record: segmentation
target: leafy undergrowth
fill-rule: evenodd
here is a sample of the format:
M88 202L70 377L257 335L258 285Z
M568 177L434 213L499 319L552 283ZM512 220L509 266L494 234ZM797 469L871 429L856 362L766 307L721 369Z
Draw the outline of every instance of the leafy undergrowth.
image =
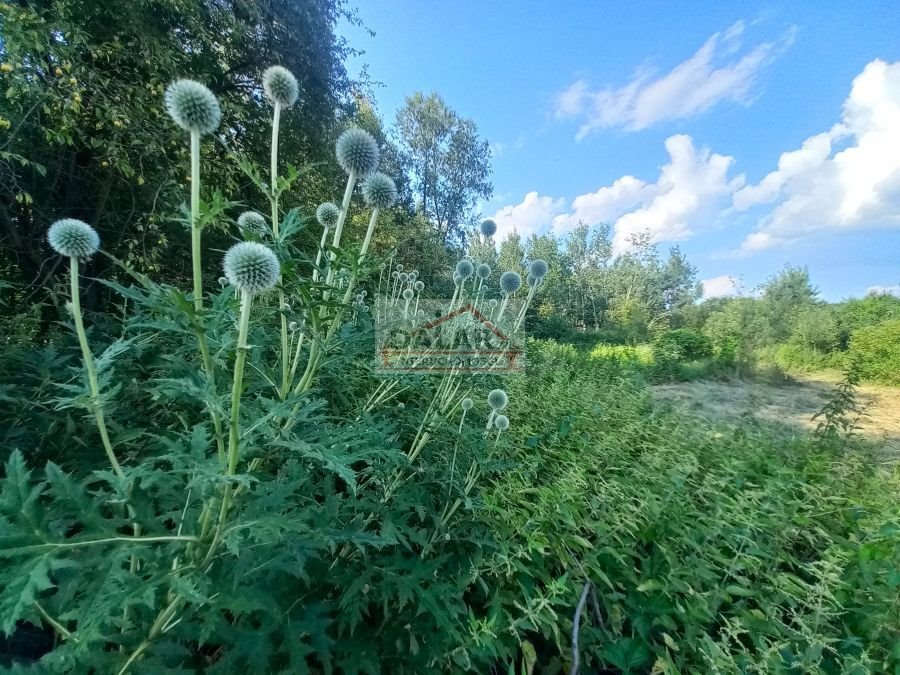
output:
M188 537L203 505L197 494L216 488L215 458L207 458L208 430L200 423L183 430L150 402L175 384L169 380L122 394L147 399L136 409L169 425L143 441L143 456L128 458L137 488L131 497L144 537L169 538L153 545L131 541L131 522L115 500L115 479L107 472L37 466L17 453L7 464L0 506L4 562L0 614L5 626L43 625L40 608L67 632L30 672L115 672L124 658L117 645L139 646L152 620L176 593L183 600L135 665L134 672L283 673L535 672L564 673L570 664L573 615L586 579L595 588L580 625L581 672L890 673L900 665L900 560L899 477L871 467L864 449L776 439L759 427L709 428L655 407L645 384L613 363L591 360L570 348L534 342L529 373L506 379L512 425L499 442L482 440L477 407L460 437L454 421L437 431L412 474L401 449L413 434L431 383L415 379L385 413L358 411L377 383L364 364L369 346L353 344L323 372L323 386L307 399L289 445L268 427L264 411L275 404L258 391L249 400L250 445L261 458L283 452L280 468L241 475L239 510L211 567L202 567L176 536ZM134 373L153 370L134 362Z

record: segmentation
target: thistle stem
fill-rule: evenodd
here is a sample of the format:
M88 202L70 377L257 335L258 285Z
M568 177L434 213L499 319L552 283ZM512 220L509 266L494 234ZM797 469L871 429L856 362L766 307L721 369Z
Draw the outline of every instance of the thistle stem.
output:
M243 376L248 348L247 344L250 310L252 302L252 296L248 290L242 290L241 295L241 306L232 389L227 464L227 475L232 476L236 471L239 455L239 423L240 405L243 382Z
M201 312L203 305L201 250L200 201L200 132L192 129L191 134L191 221L192 243L192 261L194 304L196 312Z
M372 211L372 212L365 237L362 246L358 263L360 265L362 264L366 256L373 234L379 215L380 209L376 206Z
M357 179L356 172L351 170L348 175L348 179L341 207L332 242L332 247L336 249L340 244L344 225L348 212L353 192ZM334 279L335 271L333 264L336 258L336 251L332 250L328 255L329 265L326 281L328 285L332 284ZM330 296L330 289L326 289L324 293L324 300L328 300Z
M78 257L70 257L71 295L72 313L89 383L92 407L103 446L114 471L120 479L125 480L124 473L112 447L99 398L99 385L92 354L89 347L83 323L80 302L79 275L79 264Z
M277 180L278 182L278 142L281 112L281 105L275 102L274 109L272 131L271 153L270 158L270 176L271 223L275 239L279 239L279 215L278 204L279 194Z

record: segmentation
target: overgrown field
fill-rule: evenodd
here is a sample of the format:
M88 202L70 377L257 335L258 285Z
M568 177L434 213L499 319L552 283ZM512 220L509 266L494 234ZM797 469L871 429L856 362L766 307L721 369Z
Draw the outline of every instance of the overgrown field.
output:
M581 619L579 652L584 673L603 668L616 672L891 672L900 662L900 572L900 478L896 470L876 469L866 448L806 439L784 440L757 426L709 425L655 407L646 386L620 369L551 343L534 343L529 372L506 381L514 423L507 442L475 451L477 430L455 442L451 433L439 433L414 475L387 500L379 476L405 463L400 451L422 413L431 384L419 381L401 396L405 408L352 417L379 382L358 367L342 375L344 387L324 387L300 421L303 439L273 483L250 481L245 512L209 576L187 569L178 580L128 573L128 559L177 555L180 545L138 546L124 541L67 550L32 544L32 554L10 558L2 597L3 621L46 626L34 601L71 632L42 662L54 672L83 672L87 663L106 672L122 661L113 645L131 641L130 630L118 635L125 605L135 621L164 601L166 587L188 594L179 622L158 638L141 663L141 672L202 669L206 672L518 672L562 672L570 666L572 620L585 582L591 584ZM34 396L28 409L53 431L34 446L21 441L36 422L4 418L5 442L29 448L30 458L17 456L7 463L3 507L6 530L26 513L33 528L78 541L77 531L102 524L112 537L123 522L104 512L107 476L100 472L80 486L63 471L83 469L85 447L65 433L66 416L41 405L51 381L49 364L25 353L2 375ZM162 430L150 445L170 450L157 457L134 458L145 476L138 504L159 514L145 534L174 533L190 484L178 476L205 461L189 449L208 440L202 425L173 436ZM50 520L42 505L51 498L67 506ZM474 466L481 477L467 495L464 483ZM51 456L63 467L41 467L40 456ZM145 472L162 462L168 476ZM462 499L449 519L446 510Z

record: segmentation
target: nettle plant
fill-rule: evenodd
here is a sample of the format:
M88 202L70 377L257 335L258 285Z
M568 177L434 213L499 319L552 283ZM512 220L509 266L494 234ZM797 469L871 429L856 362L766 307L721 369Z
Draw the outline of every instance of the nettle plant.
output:
M378 379L371 372L367 292L358 285L382 266L368 251L379 216L397 198L393 180L377 171L380 149L368 132L351 127L336 140L336 157L348 177L340 204L322 203L312 219L282 208L281 197L301 175L293 166L281 172L278 157L279 122L298 99L297 81L285 68L272 67L263 74L263 91L273 111L270 175L236 158L269 205L269 217L248 209L236 219L240 240L224 254L221 278L209 285L202 275L202 230L237 206L219 196L201 201L201 144L222 122L216 97L201 83L180 79L166 90L165 107L190 138L190 213L192 292L156 282L117 262L134 281L131 286L99 280L123 298L123 318L115 337L87 333L82 316L80 275L84 262L101 252L98 234L81 220L60 220L48 230L49 245L69 262L71 286L68 306L83 358L66 380L57 382L56 410L68 415L71 446L81 449L76 463L63 459L35 469L26 448L11 452L0 487L0 557L5 561L0 598L0 628L8 637L29 623L55 635L41 662L50 672L172 672L176 669L216 672L423 672L470 664L467 648L472 608L489 592L468 571L488 538L470 514L477 480L498 470L491 451L510 426L507 395L499 388L480 398L474 378L457 371L438 378ZM371 216L359 243L347 243L344 230L357 185ZM424 285L417 273L397 274L398 301L414 309ZM457 291L478 291L491 269L463 260ZM314 252L298 250L295 237L303 227L321 227L320 247ZM500 279L504 307L522 280ZM482 659L501 658L482 645ZM543 276L537 268L529 299Z

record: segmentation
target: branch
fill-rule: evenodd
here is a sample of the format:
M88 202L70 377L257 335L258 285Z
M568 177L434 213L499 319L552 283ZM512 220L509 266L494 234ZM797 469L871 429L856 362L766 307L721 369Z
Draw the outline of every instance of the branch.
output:
M574 616L573 620L572 637L572 663L569 671L569 675L579 675L580 660L579 645L578 645L581 615L584 608L591 585L590 580L585 580Z

